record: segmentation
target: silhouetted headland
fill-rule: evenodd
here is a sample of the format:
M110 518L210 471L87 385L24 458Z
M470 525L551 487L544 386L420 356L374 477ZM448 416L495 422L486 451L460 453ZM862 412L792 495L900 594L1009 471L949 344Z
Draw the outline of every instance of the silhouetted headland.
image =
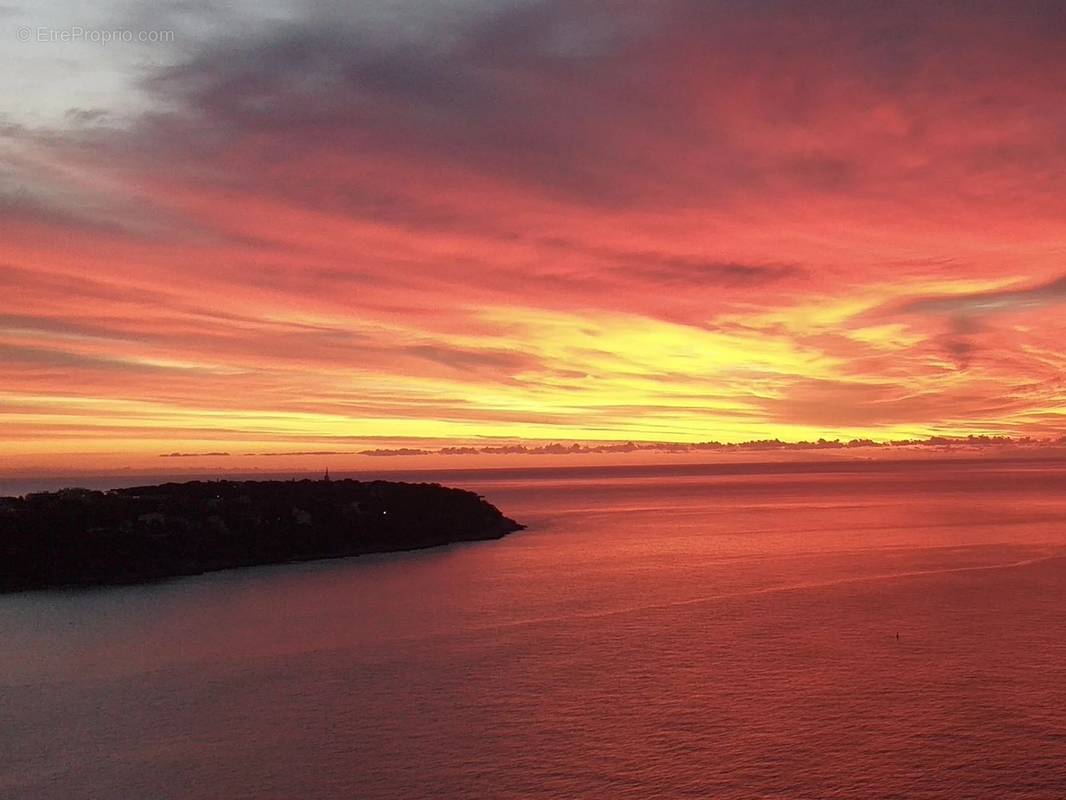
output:
M418 549L456 542L495 539L523 528L475 493L434 484L341 480L291 481L195 481L101 491L70 489L0 499L0 592L58 586L126 584L237 567Z

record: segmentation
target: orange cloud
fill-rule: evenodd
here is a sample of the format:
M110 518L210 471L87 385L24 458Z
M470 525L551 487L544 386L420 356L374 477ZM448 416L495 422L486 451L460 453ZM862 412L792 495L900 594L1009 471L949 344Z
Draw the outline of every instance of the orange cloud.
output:
M0 175L0 416L0 455L307 450L310 443L544 439L678 441L997 434L1058 435L1064 415L1062 327L1066 202L1063 16L1047 3L858 6L842 2L773 6L678 2L618 3L607 16L594 4L556 2L489 8L424 41L300 16L199 43L131 88L150 101L128 121L102 111L66 130L7 125L2 138L10 169Z

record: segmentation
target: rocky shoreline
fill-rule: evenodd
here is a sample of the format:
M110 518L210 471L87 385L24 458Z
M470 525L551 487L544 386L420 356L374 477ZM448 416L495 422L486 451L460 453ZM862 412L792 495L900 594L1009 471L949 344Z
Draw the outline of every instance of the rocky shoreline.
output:
M52 587L130 584L239 567L420 549L457 542L496 539L523 528L475 493L434 484L325 479L282 481L198 481L97 491L75 488L0 499L0 592Z

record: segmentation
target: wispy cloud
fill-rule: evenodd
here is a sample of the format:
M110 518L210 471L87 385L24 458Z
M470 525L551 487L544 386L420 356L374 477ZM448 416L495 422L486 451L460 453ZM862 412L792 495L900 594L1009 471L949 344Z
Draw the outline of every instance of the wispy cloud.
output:
M1066 65L1061 46L1066 20L1060 4L1031 0L1009 3L772 3L765 7L722 0L432 3L406 0L384 15L372 4L321 7L191 4L138 8L104 4L92 12L112 24L171 27L182 34L172 47L133 53L99 52L94 75L73 73L47 113L27 83L0 124L0 350L4 355L2 453L98 451L105 445L147 453L279 452L386 438L380 449L425 449L409 440L535 439L669 441L917 437L943 433L1053 433L1063 419L1062 353L1066 200ZM83 63L85 52L57 48L46 59ZM39 63L41 47L16 54Z
M1054 304L1066 302L1066 276L1061 276L1052 280L1034 285L990 291L923 297L912 299L898 306L896 310L901 313L969 315L976 316L1016 313L1030 311Z

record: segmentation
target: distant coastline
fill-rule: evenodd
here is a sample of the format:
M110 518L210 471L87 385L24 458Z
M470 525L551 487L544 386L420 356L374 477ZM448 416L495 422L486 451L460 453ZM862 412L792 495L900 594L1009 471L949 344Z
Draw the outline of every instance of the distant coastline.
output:
M286 481L195 481L105 490L71 489L0 498L0 592L58 587L130 584L232 568L420 549L457 542L496 539L523 528L475 493L428 483L307 479Z
M377 458L431 456L556 456L646 453L676 454L689 453L759 453L856 450L871 449L885 451L890 450L977 451L991 449L1018 448L1022 449L1059 448L1066 446L1066 435L1052 438L1014 437L1002 435L972 434L965 436L934 436L893 440L877 440L866 438L785 441L777 438L732 442L710 441L689 442L651 441L519 442L490 445L421 447L410 446L363 449L231 453L226 451L187 452L177 451L158 454L159 458L180 459L246 457L345 456L367 456Z

